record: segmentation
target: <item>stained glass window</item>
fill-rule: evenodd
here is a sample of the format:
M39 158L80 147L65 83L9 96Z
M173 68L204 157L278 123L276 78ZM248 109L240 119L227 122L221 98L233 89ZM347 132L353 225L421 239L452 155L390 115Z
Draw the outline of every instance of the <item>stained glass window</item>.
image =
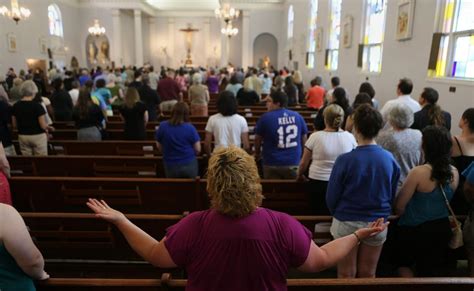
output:
M49 29L50 35L56 36L63 37L63 26L61 14L60 10L58 6L54 4L52 4L48 6L48 11Z
M363 40L364 49L363 52L363 70L370 72L380 72L382 63L382 53L386 13L387 0L366 0L365 15L365 26Z
M331 6L329 36L328 55L327 68L331 70L337 70L338 66L339 43L340 37L341 12L341 8L342 0L331 0Z
M317 24L318 2L318 0L311 0L310 5L309 31L308 40L308 54L307 67L310 69L314 68L315 64L316 39L315 36Z
M429 71L429 76L444 77L467 78L472 79L474 76L474 0L446 0L441 7L442 21L440 25L440 31L442 34L439 45L438 55L435 69Z
M288 15L288 30L287 35L288 39L292 38L293 37L294 19L294 14L293 5L291 5L289 6Z

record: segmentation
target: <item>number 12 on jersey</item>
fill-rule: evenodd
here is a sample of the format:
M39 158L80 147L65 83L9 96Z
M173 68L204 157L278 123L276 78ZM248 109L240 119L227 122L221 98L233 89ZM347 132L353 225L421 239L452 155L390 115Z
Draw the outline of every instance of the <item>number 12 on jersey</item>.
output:
M297 126L293 124L294 125L280 126L277 131L279 140L278 141L278 148L284 149L287 148L297 147L298 145L297 139L298 135L298 128Z

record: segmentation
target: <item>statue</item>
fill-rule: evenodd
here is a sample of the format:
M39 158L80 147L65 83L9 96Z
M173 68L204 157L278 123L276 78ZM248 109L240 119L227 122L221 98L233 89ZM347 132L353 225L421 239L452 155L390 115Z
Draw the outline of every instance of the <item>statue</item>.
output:
M92 42L91 41L88 45L88 59L91 64L95 64L96 62L97 49L94 43Z
M193 29L191 24L188 24L188 27L185 29L181 29L179 30L186 33L186 50L187 54L186 55L186 59L184 63L186 67L192 67L193 65L192 59L191 58L192 38L192 33L199 31L198 29Z
M103 40L100 44L100 49L97 58L100 64L107 64L109 61L109 44L107 40Z
M265 69L269 69L270 65L270 59L268 55L266 55L265 57L264 55L263 62L263 68Z

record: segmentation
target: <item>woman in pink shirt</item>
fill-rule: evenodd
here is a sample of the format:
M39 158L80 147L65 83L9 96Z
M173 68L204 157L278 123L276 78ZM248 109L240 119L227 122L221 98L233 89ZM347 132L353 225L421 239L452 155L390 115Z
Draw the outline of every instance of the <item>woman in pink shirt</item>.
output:
M7 205L12 205L12 201L10 189L8 181L8 178L10 178L10 166L5 153L1 140L0 141L0 203L9 204Z
M116 225L136 252L152 264L164 268L182 267L186 269L188 276L188 284L185 290L286 290L286 278L289 267L295 267L302 271L315 272L329 267L345 257L360 241L385 229L386 225L379 219L367 228L360 229L350 235L333 241L319 248L312 240L312 234L294 218L286 214L259 207L263 198L260 180L254 158L238 147L220 148L213 153L209 161L207 188L211 201L211 209L194 212L167 230L166 236L159 242L134 225L121 213L111 208L104 202L91 199L87 204L98 216Z

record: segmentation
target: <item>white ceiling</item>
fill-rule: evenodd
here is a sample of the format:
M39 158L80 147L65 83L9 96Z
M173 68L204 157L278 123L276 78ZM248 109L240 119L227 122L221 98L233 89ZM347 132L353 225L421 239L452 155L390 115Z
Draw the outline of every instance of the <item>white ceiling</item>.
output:
M219 4L219 0L146 0L146 2L154 7L159 10L213 10L217 8Z
M241 4L246 5L250 5L254 4L258 5L265 4L279 4L284 2L286 0L220 0L222 1L216 0L144 0L149 4L155 8L159 10L181 10L194 11L198 10L202 11L205 10L213 10L219 7L219 3L233 3L237 8Z

